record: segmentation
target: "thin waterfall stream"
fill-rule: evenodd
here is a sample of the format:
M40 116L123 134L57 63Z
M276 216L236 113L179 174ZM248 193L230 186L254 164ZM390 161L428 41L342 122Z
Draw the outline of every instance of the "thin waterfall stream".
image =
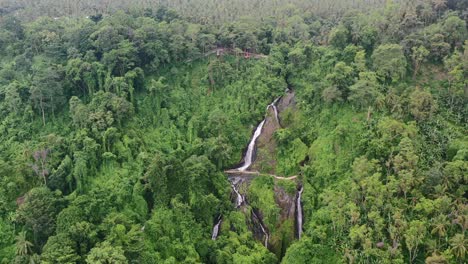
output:
M246 171L251 165L253 161L253 157L257 138L261 135L262 129L266 121L266 116L260 123L257 127L249 143L246 153L244 157L244 164L240 167L235 170L242 171ZM277 97L271 104L267 106L267 111L271 106L274 110L275 116L276 121L279 122L278 115L278 113L276 105L277 101L282 97Z
M243 204L245 199L244 198L240 193L237 188L235 182L233 182L232 181L231 186L233 190L236 194L236 208L238 208Z
M212 240L216 240L219 233L219 228L222 221L222 217L220 216L218 221L214 227L213 226L212 236Z
M303 186L301 186L301 188L298 193L297 202L297 230L298 238L300 239L302 234L303 228L302 230L303 220L303 215L301 201L301 197L303 190Z
M267 106L267 112L270 107L272 107L273 108L276 122L279 124L278 110L277 109L276 104L281 97L279 97L275 99L271 104Z
M253 210L252 209L252 214L257 220L263 233L265 237L264 244L265 247L268 248L269 235L264 226L261 220Z

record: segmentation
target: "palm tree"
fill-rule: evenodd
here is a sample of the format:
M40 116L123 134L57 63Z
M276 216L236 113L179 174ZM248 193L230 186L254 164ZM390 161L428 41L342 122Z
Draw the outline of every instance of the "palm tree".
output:
M16 241L16 254L20 256L29 255L30 252L31 254L31 248L33 245L32 243L27 240L27 234L25 231L21 231L16 237L15 239Z
M445 9L446 7L447 0L432 0L433 6L434 8L437 12L438 16L440 16L441 10Z
M441 238L446 237L447 235L447 227L448 225L446 216L441 214L433 219L432 220L432 225L431 234L437 234L438 237L437 242L437 246L440 247L441 245Z
M431 231L432 234L436 234L440 237L441 237L445 236L447 232L446 227L447 223L446 219L447 220L445 215L438 215L434 220L433 225L432 223L433 228Z
M455 256L456 256L461 259L463 259L465 255L467 250L466 246L468 242L466 238L465 240L464 234L456 234L450 241L450 245L452 246L451 250Z
M40 256L36 254L32 255L29 259L29 264L39 264L41 263Z
M432 256L426 258L425 263L428 264L443 264L448 263L445 257L437 254L436 252L433 252Z
M432 2L434 6L434 10L435 9L437 10L442 9L446 7L447 0L433 0Z

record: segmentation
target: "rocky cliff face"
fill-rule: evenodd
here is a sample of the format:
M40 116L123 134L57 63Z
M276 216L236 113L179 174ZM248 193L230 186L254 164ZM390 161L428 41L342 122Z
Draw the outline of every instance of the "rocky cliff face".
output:
M267 112L261 132L256 141L253 162L247 171L239 171L233 170L229 172L229 177L231 182L236 182L236 189L233 193L233 202L237 203L238 194L234 192L239 191L244 199L244 203L239 208L246 216L246 220L255 238L276 254L280 258L283 256L286 249L292 242L296 236L297 198L297 182L294 180L277 179L271 176L262 176L258 174L248 174L256 171L262 174L271 174L276 175L275 171L276 163L276 145L274 134L277 130L282 128L281 119L281 112L295 107L295 99L293 91L288 91L279 100L272 104L267 108ZM274 225L264 222L265 208L256 208L249 202L252 198L249 191L250 182L258 177L272 177L274 184L267 187L274 196L274 201L275 205L278 209Z
M263 127L261 135L257 138L256 156L255 161L252 165L251 169L265 173L275 174L276 160L276 142L274 138L274 134L276 130L282 128L281 123L281 113L288 108L295 107L295 95L293 91L288 91L285 95L280 98L277 103L276 106L279 116L278 121L275 117L274 109L272 107L268 108L268 112Z
M294 220L296 215L296 195L294 194L287 193L285 189L284 188L279 186L275 186L274 191L275 189L275 200L281 209L280 214L280 222L283 222L289 219L290 220Z
M283 186L279 186L278 181L274 188L275 192L275 203L279 206L280 210L279 217L277 224L276 234L272 234L277 238L271 242L271 250L280 258L285 255L286 250L289 246L294 240L296 236L296 218L297 214L296 201L297 196L295 191L291 193L286 190Z
M299 185L297 176L286 178L276 174L276 143L274 135L277 130L282 128L281 115L284 111L295 110L295 93L289 89L282 97L277 99L267 107L266 118L257 126L244 155L242 163L236 168L227 171L232 190L231 197L236 209L243 213L247 224L252 232L254 237L281 259L290 245L298 234L297 229L301 226L302 220L298 221L297 217L301 217L302 210L298 201L298 190ZM216 239L220 225L214 224L212 239Z

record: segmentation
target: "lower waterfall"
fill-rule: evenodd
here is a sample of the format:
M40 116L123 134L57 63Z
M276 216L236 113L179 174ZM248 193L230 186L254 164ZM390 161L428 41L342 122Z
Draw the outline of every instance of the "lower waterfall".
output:
M298 193L297 202L297 230L298 238L300 239L302 234L303 228L302 230L303 215L301 201L301 196L303 191L303 187L301 185L301 188Z
M219 228L222 221L222 220L221 216L220 216L218 221L214 227L213 226L212 236L212 240L216 240L217 237L219 233Z
M256 213L252 210L252 214L257 220L265 237L264 244L265 247L268 248L269 235L264 226L261 219L258 217Z

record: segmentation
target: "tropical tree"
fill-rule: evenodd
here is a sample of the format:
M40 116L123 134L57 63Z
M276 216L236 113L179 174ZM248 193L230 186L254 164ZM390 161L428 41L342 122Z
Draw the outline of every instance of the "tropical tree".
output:
M364 107L373 105L375 101L382 94L378 91L380 86L377 80L377 75L373 72L360 72L359 75L359 80L349 88L350 92L350 97L349 95L348 100L359 107Z
M378 76L384 80L395 82L401 79L405 76L407 63L401 46L397 44L384 44L377 47L374 51L372 55L373 66Z
M109 242L105 241L93 248L91 250L86 258L86 263L91 264L105 264L109 263L116 264L126 264L129 262L124 255L124 252L121 246L112 246Z
M457 234L450 240L451 250L455 256L459 259L463 260L465 257L466 252L467 250L467 246L468 242L464 235L465 234Z
M16 241L16 255L21 256L23 256L30 255L32 252L33 243L29 242L27 237L27 233L26 231L23 231L19 232L15 239Z
M43 124L45 127L46 119L46 113L51 111L53 116L55 110L57 109L64 103L63 88L61 80L62 79L62 75L61 71L57 65L49 65L49 66L41 64L37 66L37 71L33 78L32 85L30 88L30 98L33 107L39 111L42 117Z
M420 46L418 47L413 47L412 49L412 53L411 57L413 62L413 79L414 79L419 71L421 65L426 59L430 53L424 46Z
M429 119L437 109L437 105L432 96L431 93L425 91L417 87L410 95L410 110L415 119L419 121L423 121Z

